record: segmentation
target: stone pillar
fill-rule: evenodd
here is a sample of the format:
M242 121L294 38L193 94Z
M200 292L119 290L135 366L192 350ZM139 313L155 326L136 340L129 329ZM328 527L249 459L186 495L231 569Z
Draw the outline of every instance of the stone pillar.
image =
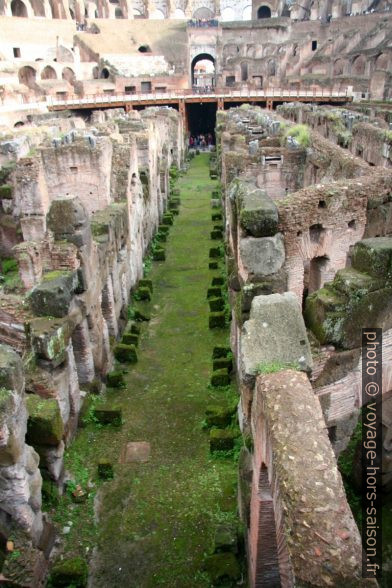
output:
M80 324L76 326L73 332L72 337L73 350L74 350L76 356L75 360L79 382L80 384L92 382L95 374L93 357L89 335L89 331L86 318Z
M109 334L111 336L117 337L118 333L118 327L116 315L115 310L115 304L113 292L113 285L112 281L111 276L108 276L107 280L102 292L102 312L108 326Z
M22 362L16 352L6 345L0 345L0 388L1 392L0 421L0 522L3 532L11 532L12 528L23 529L36 545L40 538L43 527L41 507L41 491L42 479L38 467L39 457L33 448L25 444L28 417L24 397L24 379Z

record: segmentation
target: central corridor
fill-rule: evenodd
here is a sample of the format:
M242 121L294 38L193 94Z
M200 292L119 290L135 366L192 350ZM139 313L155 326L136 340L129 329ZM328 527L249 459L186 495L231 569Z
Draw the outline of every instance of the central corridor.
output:
M201 154L192 160L187 174L179 179L177 186L181 193L180 215L176 217L165 246L167 261L154 264L148 276L153 281L154 293L151 303L136 303L151 311L151 321L143 324L137 364L128 367L125 389L108 391L107 398L111 404L121 406L123 413L122 428L89 426L80 432L69 452L69 469L88 467L93 476L99 456L109 458L115 465L115 479L102 484L91 506L95 512L96 526L89 522L88 513L75 518L71 533L69 551L91 549L93 553L90 563L90 586L95 588L122 587L152 588L158 586L185 588L211 586L208 577L202 570L205 555L211 554L216 524L236 520L236 467L233 458L212 458L209 452L208 431L203 428L206 405L236 401L234 388L227 391L210 389L209 382L212 370L212 350L215 344L228 344L228 329L208 329L207 289L214 275L220 275L218 270L208 270L209 250L215 244L209 239L212 227L210 197L216 182L209 180L208 154ZM151 457L148 463L119 464L119 457L125 444L131 441L144 441L151 444Z

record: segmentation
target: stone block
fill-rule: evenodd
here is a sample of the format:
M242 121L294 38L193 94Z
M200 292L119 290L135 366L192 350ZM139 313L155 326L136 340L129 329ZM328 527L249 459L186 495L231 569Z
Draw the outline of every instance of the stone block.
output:
M210 442L210 452L219 451L231 451L234 447L235 440L239 435L238 431L230 429L221 429L215 428L210 430L209 442Z
M29 295L29 302L34 313L39 316L51 316L59 318L64 317L68 314L73 296L78 287L78 277L77 272L52 272L45 276L43 281L32 289Z
M204 564L204 568L210 579L212 587L220 585L227 586L233 586L240 577L241 575L241 570L238 562L234 554L230 552L223 553L218 553L207 557Z
M101 458L98 462L97 469L98 477L105 480L114 478L114 472L113 465L110 461L110 460L103 458Z
M156 247L153 252L153 260L156 261L165 261L166 257L165 254L165 250L161 247Z
M278 369L279 365L283 370L286 365L296 366L303 371L310 371L312 366L312 356L300 305L295 295L290 292L255 297L252 302L249 320L244 323L240 356L241 377L246 380L255 376L261 369Z
M385 278L392 273L392 237L378 237L376 238L371 238L360 241L354 245L352 256L352 267L358 270L376 278Z
M224 309L225 303L223 298L221 297L216 297L212 298L209 298L208 301L211 313L212 312L223 311Z
M173 215L170 213L165 213L162 218L161 224L162 223L164 225L169 226L173 224Z
M222 368L217 370L216 370L212 373L211 378L211 385L215 387L222 387L226 386L230 384L230 376L227 368Z
M209 253L209 258L218 258L222 257L222 252L220 248L218 247L213 247L215 248L210 248Z
M212 286L223 286L225 282L224 278L221 276L216 276L212 278L212 283L211 281Z
M114 348L114 357L121 363L136 363L138 359L135 345L130 345L122 343L118 343Z
M148 288L139 286L135 293L135 298L141 300L150 301L151 299L151 290Z
M122 424L122 412L121 408L109 406L100 406L94 408L94 416L98 423L103 424L112 424L118 426Z
M138 346L139 341L139 337L137 334L133 333L124 333L122 337L122 338L121 342L127 345L133 345Z
M278 230L278 210L276 205L268 196L264 190L258 189L253 189L245 183L241 183L238 187L236 196L239 210L239 220L241 228L254 237L267 237L275 235Z
M222 292L220 287L218 286L211 286L213 287L209 287L207 291L207 298L213 298L222 297Z
M60 443L64 434L64 425L61 416L59 404L56 399L45 399L35 395L28 395L26 399L27 408L29 415L27 426L27 431L26 440L28 444L35 445L46 445L55 446Z
M228 357L224 357L222 358L214 359L213 362L213 371L217 370L226 369L230 372L232 371L232 367L233 367L232 363L232 359Z
M277 273L283 266L285 259L285 253L283 236L279 233L272 237L265 237L259 238L249 237L240 239L240 243L239 247L242 265L249 276L253 279L260 279L266 276Z
M158 232L164 234L168 234L170 229L170 227L169 225L161 224L158 227Z
M220 240L223 238L223 234L221 230L217 230L213 229L215 230L211 231L210 236L211 240Z
M122 372L120 371L112 371L107 374L107 386L113 388L121 388L125 386L124 376Z
M211 312L209 315L209 327L210 329L217 328L224 328L226 325L226 316L224 311L219 311L221 312Z
M153 284L152 280L144 278L142 279L140 279L138 285L139 287L148 288L150 291L152 295L153 292Z
M138 335L140 335L141 331L141 327L137 323L131 322L127 324L125 331L126 333L130 333Z
M159 242L167 242L167 233L157 232L155 236L156 240Z
M205 412L206 416L206 423L208 427L212 427L223 428L227 427L231 424L233 416L236 411L236 406L235 408L217 405L208 405Z
M135 321L141 322L145 322L150 320L150 316L148 312L144 310L136 309L134 311L134 317Z
M52 569L50 577L50 583L53 588L67 587L71 586L75 588L84 588L87 586L88 578L88 566L86 560L80 557L74 557L62 560L55 563Z
M209 269L214 270L218 269L218 262L209 262Z
M0 199L12 199L12 197L13 189L11 185L5 184L1 186L0 187Z
M230 523L221 523L217 528L215 532L214 543L214 553L220 553L231 552L235 554L238 552L238 534L237 525Z
M27 332L33 349L38 357L53 362L58 366L65 358L65 352L70 339L71 329L68 319L56 319L52 317L40 317L30 321L27 326Z
M212 358L215 359L222 358L226 358L230 353L231 355L231 349L229 346L223 345L216 345L213 349Z
M222 220L222 213L220 212L215 212L211 214L211 219L214 223L214 221L218 221Z

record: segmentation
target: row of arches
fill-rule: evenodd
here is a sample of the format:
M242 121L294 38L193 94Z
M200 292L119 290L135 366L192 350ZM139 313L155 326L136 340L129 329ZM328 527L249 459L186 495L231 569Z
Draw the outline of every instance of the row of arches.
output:
M24 66L18 70L18 75L19 83L29 86L33 85L37 80L37 71L33 67L29 66ZM59 79L58 75L56 71L53 67L48 65L42 70L40 78L43 80ZM60 78L72 84L76 78L75 73L72 69L68 67L63 67Z

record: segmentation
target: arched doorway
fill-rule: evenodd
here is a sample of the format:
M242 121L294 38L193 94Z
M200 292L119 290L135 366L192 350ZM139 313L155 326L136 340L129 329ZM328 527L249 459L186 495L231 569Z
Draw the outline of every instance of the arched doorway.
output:
M191 72L192 86L196 86L198 88L209 88L215 87L215 59L211 55L206 53L202 53L194 57L192 61L191 68Z
M75 75L74 71L70 68L69 67L65 67L62 72L62 79L65 80L71 84L73 84L75 81Z
M257 11L257 19L264 19L271 18L271 9L267 6L260 6Z
M57 75L56 72L53 67L49 66L46 66L43 70L41 74L41 79L44 80L53 79L57 79Z
M19 83L27 85L28 87L32 87L35 85L36 77L36 70L33 68L29 66L23 66L18 72Z
M26 5L20 0L12 0L11 5L11 10L12 16L19 17L27 18L28 17Z
M213 12L208 8L206 7L200 7L193 13L192 18L197 19L204 20L208 20L213 18L214 16Z

